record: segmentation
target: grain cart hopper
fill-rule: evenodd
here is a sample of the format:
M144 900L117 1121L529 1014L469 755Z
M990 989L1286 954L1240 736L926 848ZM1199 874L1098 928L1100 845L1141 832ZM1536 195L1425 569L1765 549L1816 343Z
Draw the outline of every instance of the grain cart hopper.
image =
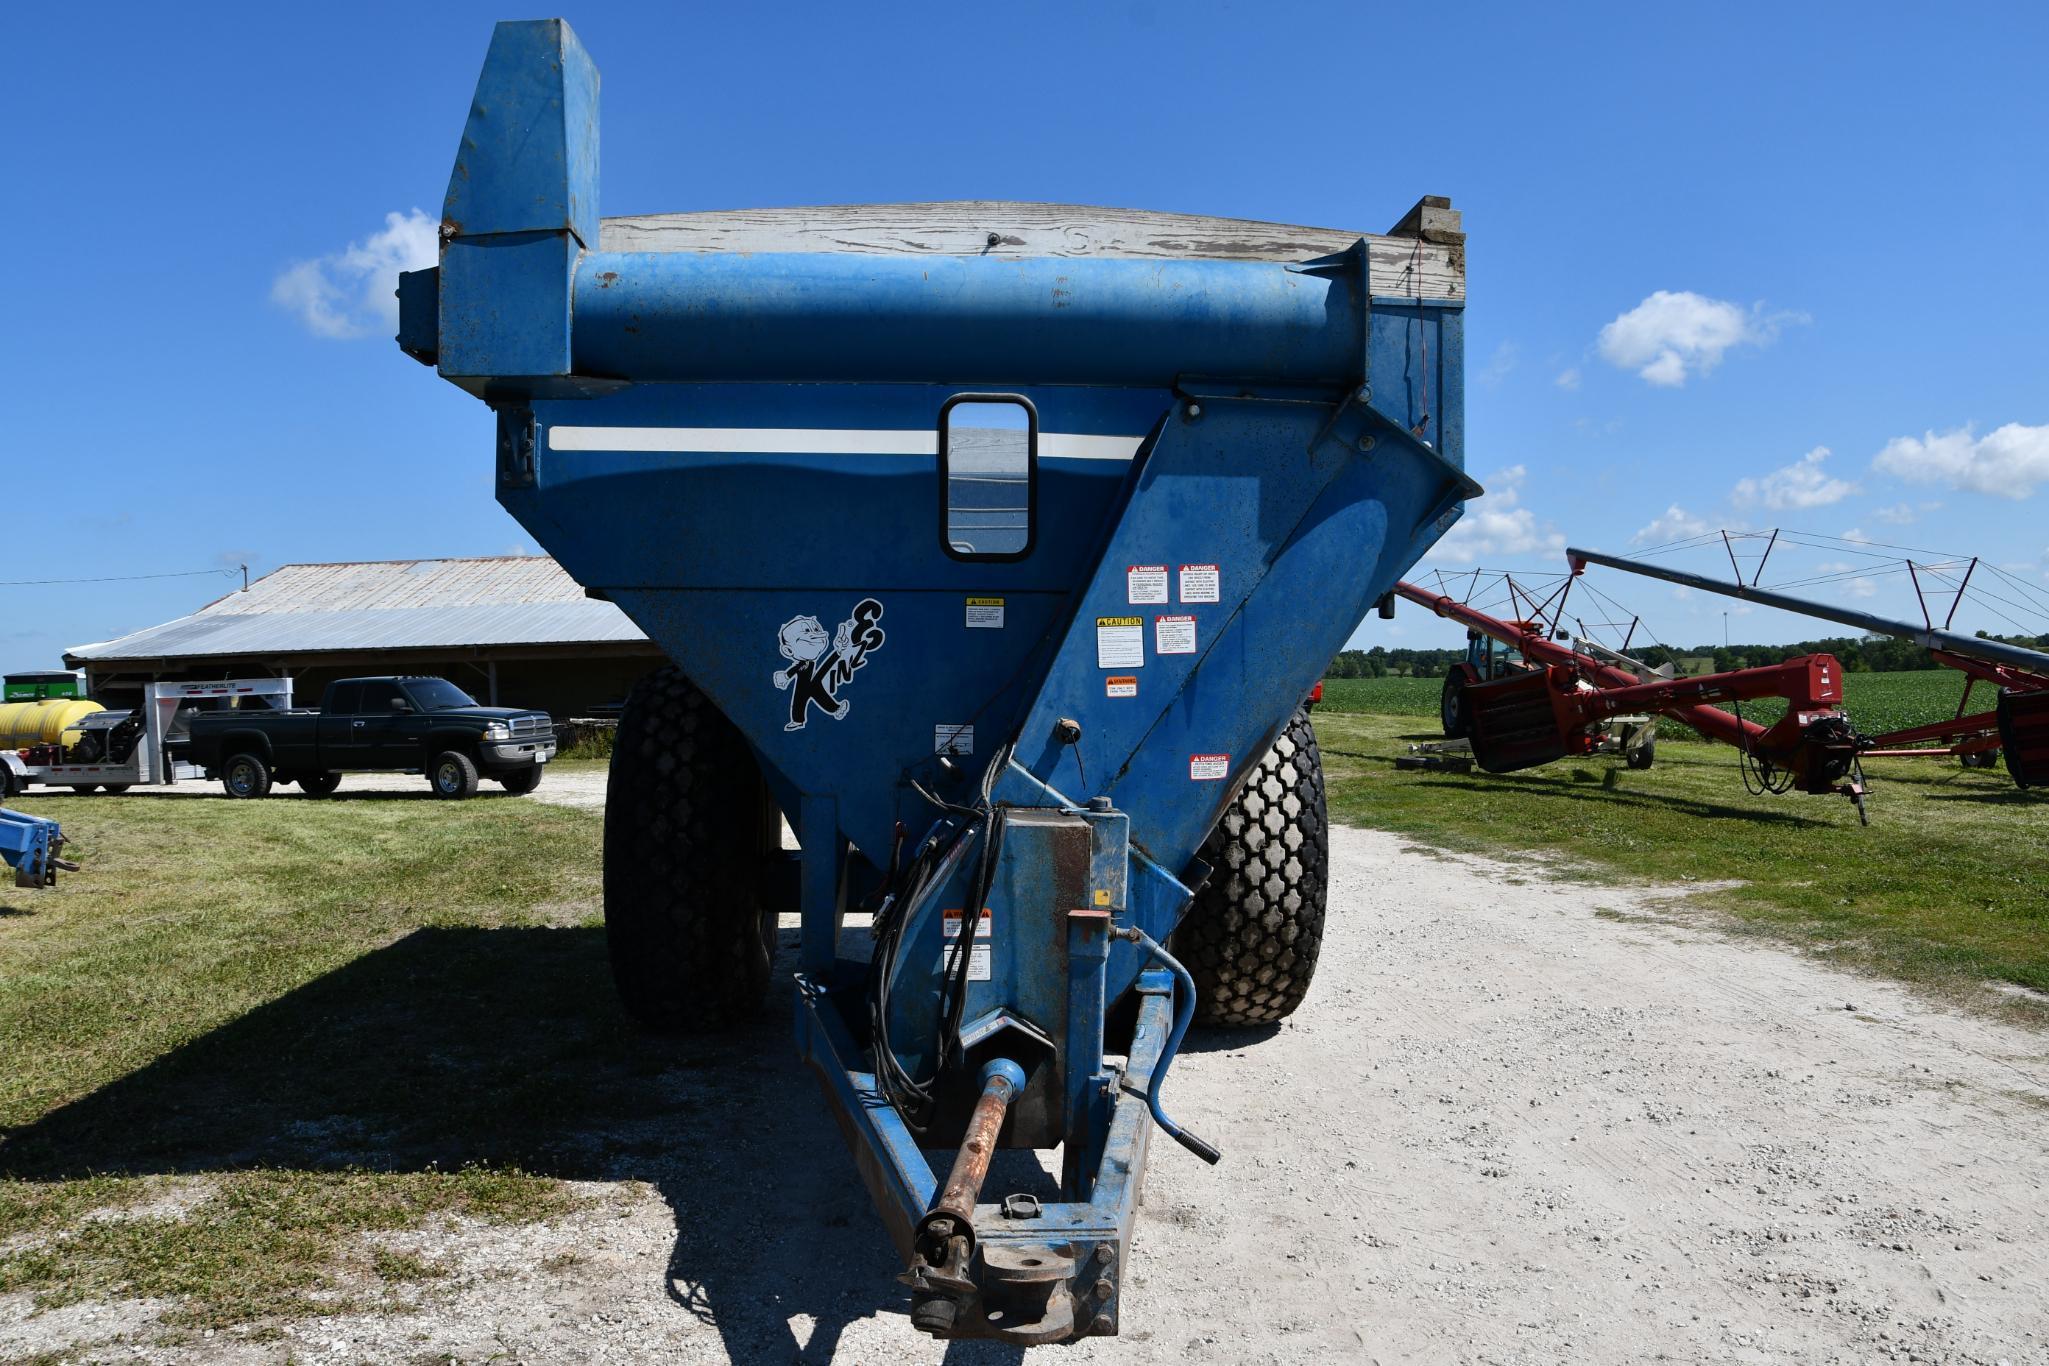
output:
M1444 201L1426 201L1389 237L1143 213L987 203L598 218L597 72L565 24L546 21L497 26L447 190L439 268L402 277L400 345L495 410L498 498L591 593L615 601L675 662L638 688L622 721L607 804L605 909L615 973L630 1013L656 1026L709 1029L759 1010L773 952L778 815L798 834L796 1031L904 1262L913 1323L930 1334L1036 1343L1114 1332L1151 1127L1215 1160L1162 1106L1162 1082L1198 1003L1192 977L1161 945L1237 937L1208 973L1250 1015L1281 1009L1261 984L1303 977L1319 926L1290 917L1290 898L1321 892L1321 792L1297 706L1352 628L1479 490L1461 471L1463 240ZM994 1147L1062 1151L1057 1195L984 1188ZM1241 887L1237 922L1195 926L1206 884Z

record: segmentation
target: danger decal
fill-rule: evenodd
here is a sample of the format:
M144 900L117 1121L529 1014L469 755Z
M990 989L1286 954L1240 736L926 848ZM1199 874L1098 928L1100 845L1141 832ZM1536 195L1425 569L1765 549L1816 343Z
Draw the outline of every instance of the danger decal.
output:
M1169 576L1167 565L1132 565L1127 567L1127 602L1133 605L1148 604L1164 604L1168 602Z
M851 707L850 701L838 695L872 654L883 646L886 636L878 624L885 610L879 600L864 598L830 636L815 615L795 616L777 630L778 649L789 664L772 675L773 686L789 695L789 717L784 727L786 732L804 729L813 706L832 720L844 719Z
M1179 600L1183 603L1218 603L1220 599L1220 570L1217 564L1183 564L1178 567L1178 580Z
M1158 615L1155 619L1155 653L1162 655L1195 653L1197 649L1196 618L1191 614Z
M1227 778L1230 762L1229 754L1191 754L1189 762L1189 776L1192 781L1218 781Z

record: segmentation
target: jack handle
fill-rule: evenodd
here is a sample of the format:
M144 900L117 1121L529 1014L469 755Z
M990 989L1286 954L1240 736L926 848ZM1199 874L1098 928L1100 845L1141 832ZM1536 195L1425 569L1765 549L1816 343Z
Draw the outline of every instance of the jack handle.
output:
M1193 1016L1196 996L1195 982L1187 969L1150 935L1135 926L1112 929L1110 937L1134 943L1147 950L1152 959L1169 970L1176 982L1174 1022L1167 1042L1152 1070L1145 1098L1152 1116L1159 1128L1206 1163L1216 1165L1222 1154L1214 1146L1175 1123L1163 1110L1160 1094L1166 1072L1176 1055Z

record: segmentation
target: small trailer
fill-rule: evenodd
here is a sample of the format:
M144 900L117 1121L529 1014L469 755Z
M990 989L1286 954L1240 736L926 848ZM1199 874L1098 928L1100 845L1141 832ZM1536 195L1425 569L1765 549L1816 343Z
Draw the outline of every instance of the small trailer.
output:
M1191 1023L1278 1020L1303 999L1323 927L1326 841L1320 763L1302 702L1353 628L1480 490L1463 472L1464 236L1447 200L1425 198L1387 234L1071 206L973 202L599 218L596 69L566 24L502 23L494 33L444 203L439 267L400 277L400 346L493 410L498 499L592 594L616 602L675 661L638 687L619 726L605 827L605 914L615 979L629 1014L656 1029L716 1030L757 1012L771 979L784 817L798 834L796 1033L898 1250L913 1325L933 1336L1037 1344L1119 1333L1137 1205L1154 1128L1208 1162L1219 1153L1167 1115L1162 1086ZM1057 1187L985 1192L997 1147L1059 1152Z
M54 698L0 707L0 798L34 786L67 786L82 794L102 790L116 795L138 785L164 785L206 779L207 770L182 758L194 712L256 705L268 710L290 710L293 684L289 677L194 682L154 682L143 685L142 705L134 710L108 710L88 701Z

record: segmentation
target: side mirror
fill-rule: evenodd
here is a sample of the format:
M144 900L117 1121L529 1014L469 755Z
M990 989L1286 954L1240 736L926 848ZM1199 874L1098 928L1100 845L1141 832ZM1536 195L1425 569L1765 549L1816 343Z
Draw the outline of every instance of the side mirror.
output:
M413 713L415 708L409 700L402 698L396 698L391 701L390 708L394 713Z

